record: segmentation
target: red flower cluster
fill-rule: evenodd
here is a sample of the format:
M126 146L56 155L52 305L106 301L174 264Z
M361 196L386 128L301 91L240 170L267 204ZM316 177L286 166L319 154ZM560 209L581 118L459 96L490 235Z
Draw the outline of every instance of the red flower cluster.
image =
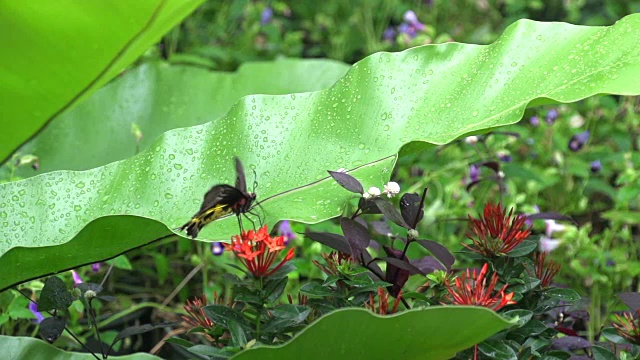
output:
M513 209L507 214L502 208L500 204L493 205L489 202L484 209L484 216L479 219L475 219L469 216L471 227L470 231L467 235L474 243L470 245L462 244L467 248L486 257L493 257L507 254L524 241L531 234L531 229L524 229L526 219L524 216L518 215L512 218Z
M636 311L637 318L632 313L624 312L622 317L619 315L615 315L618 321L612 324L620 336L621 336L630 342L637 345L640 344L640 326L639 322L640 313L640 309Z
M370 294L369 302L365 302L364 306L371 311L380 315L385 315L392 314L396 313L402 298L402 291L399 292L394 300L393 305L389 308L389 292L380 286L378 289L378 305L376 306L374 295Z
M534 253L534 263L535 275L540 281L541 286L544 288L548 287L551 283L553 279L561 269L561 264L555 262L551 259L547 264L546 260L547 252L543 252L541 253Z
M516 304L512 299L515 293L504 294L508 285L504 285L494 296L494 290L497 284L498 278L498 274L494 273L488 285L486 277L488 270L488 265L486 262L479 273L474 269L472 274L469 269L460 276L455 279L455 284L452 284L448 281L446 282L447 290L452 297L454 305L469 305L486 307L496 311L507 305Z
M290 249L283 260L279 264L272 268L272 266L281 251L286 248L284 236L269 237L267 225L265 225L257 231L251 230L242 232L240 236L233 236L231 244L224 243L226 249L234 252L249 271L256 277L266 277L272 274L279 269L288 261L294 257L294 248Z
M203 307L207 305L207 301L205 295L202 295L202 298L196 297L192 300L187 300L187 305L183 307L190 316L191 317L182 315L182 319L190 324L195 327L202 327L206 329L212 329L215 324L204 314Z

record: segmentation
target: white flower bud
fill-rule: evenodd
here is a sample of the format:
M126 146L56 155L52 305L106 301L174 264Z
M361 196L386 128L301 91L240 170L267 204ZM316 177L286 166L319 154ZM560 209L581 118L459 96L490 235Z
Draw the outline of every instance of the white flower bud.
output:
M478 136L469 136L465 138L465 142L470 145L473 145L477 143L479 139Z
M394 182L388 182L388 183L384 185L384 193L386 193L389 198L393 197L393 196L398 194L400 191L400 187L398 183Z
M375 187L370 187L368 191L368 194L372 197L376 197L380 196L381 192L381 190L379 188Z

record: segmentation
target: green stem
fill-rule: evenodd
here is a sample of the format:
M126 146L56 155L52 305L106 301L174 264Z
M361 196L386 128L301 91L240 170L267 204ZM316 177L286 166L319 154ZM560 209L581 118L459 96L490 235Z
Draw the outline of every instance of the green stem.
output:
M260 342L261 328L261 319L262 311L264 307L264 302L262 298L261 299L261 303L257 310L256 319L255 318L256 324L256 340ZM261 276L259 279L259 291L260 295L262 293L263 283L263 279Z

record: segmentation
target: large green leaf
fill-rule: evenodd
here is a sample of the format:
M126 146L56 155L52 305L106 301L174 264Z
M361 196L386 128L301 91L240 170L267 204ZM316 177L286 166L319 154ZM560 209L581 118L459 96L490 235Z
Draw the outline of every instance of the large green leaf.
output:
M280 360L299 359L303 353L305 359L401 359L405 360L418 359L449 359L457 353L478 343L510 325L511 324L487 308L457 306L455 307L436 307L404 312L394 316L379 317L364 309L345 309L336 311L323 317L308 327L287 344L276 347L261 347L245 351L234 357L233 360L268 359Z
M61 0L55 1L42 0L38 1L4 1L0 13L0 31L3 35L3 52L0 58L0 96L3 100L0 113L0 160L5 158L53 117L93 92L115 76L159 39L165 33L195 9L204 0L113 0L108 2L76 0Z
M97 92L90 98L56 118L33 139L20 148L18 154L33 154L39 157L40 167L37 173L28 167L19 168L16 175L24 178L55 170L86 170L133 156L136 150L136 140L131 130L133 122L144 134L139 149L145 149L161 134L171 129L201 124L215 119L225 114L238 99L249 94L283 94L313 91L327 88L332 85L348 71L349 65L329 60L281 59L273 62L258 62L245 64L235 73L213 72L198 68L179 66L170 66L160 62L148 63L134 69Z
M640 15L630 15L611 27L584 27L565 24L521 21L510 27L496 43L486 47L453 43L420 47L394 54L380 53L368 57L357 64L334 87L318 92L276 96L256 95L243 98L223 117L213 122L163 133L147 150L135 157L83 172L66 171L52 172L24 180L0 185L0 289L21 281L81 264L97 261L171 233L169 229L181 225L198 209L204 192L214 183L233 181L232 156L237 154L243 160L251 178L251 170L255 170L260 185L257 190L269 224L284 218L307 222L316 222L340 214L345 200L353 196L325 178L327 169L348 168L368 186L380 185L388 178L399 148L413 140L441 145L461 136L518 121L527 105L536 100L570 102L599 93L640 94ZM237 230L236 219L228 218L210 224L200 235L206 239L226 239ZM127 230L135 222L138 230ZM64 254L60 247L67 243Z
M2 349L2 357L6 359L36 359L59 360L86 360L95 359L94 355L87 353L83 353L69 352L65 351L36 338L24 337L16 337L0 335L0 349ZM137 353L132 355L122 356L109 356L109 359L136 360L158 360L159 358L150 354L142 353Z

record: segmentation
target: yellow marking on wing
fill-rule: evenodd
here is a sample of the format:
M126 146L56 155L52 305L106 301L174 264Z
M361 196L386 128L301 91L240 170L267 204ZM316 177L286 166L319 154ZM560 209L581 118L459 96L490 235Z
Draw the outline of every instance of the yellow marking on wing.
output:
M219 218L232 212L232 208L227 204L220 204L207 210L197 217L192 219L192 222L197 220L197 222L202 222L202 226L207 224L218 219Z

